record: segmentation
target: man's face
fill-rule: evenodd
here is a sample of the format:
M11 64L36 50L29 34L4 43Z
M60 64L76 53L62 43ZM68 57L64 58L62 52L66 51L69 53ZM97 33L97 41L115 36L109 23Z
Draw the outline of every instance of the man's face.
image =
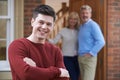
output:
M87 22L91 17L91 12L88 10L83 10L80 12L80 16L83 23Z
M41 14L37 14L39 15L34 19L32 17L31 24L33 28L33 30L32 34L33 34L35 38L42 39L46 39L49 34L53 29L54 22L54 18L53 17Z

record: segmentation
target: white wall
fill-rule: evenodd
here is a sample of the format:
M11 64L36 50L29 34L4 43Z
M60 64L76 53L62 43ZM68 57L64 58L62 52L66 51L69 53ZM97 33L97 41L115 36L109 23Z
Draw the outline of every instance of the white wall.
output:
M61 9L62 5L62 2L66 2L68 7L69 5L69 0L45 0L46 3L45 4L49 5L54 8L56 12L60 9Z

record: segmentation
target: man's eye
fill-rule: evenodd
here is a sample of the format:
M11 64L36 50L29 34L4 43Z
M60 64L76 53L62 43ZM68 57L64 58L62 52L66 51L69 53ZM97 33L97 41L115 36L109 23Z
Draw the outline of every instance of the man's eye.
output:
M47 23L48 26L52 26L52 24L51 23Z
M45 23L41 21L38 23L43 24Z

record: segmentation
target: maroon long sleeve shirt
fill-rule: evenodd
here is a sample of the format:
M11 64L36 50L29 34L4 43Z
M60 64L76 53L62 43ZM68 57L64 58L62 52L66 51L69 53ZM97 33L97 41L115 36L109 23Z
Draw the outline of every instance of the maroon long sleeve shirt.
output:
M60 70L57 68L65 68L64 63L63 65L63 60L61 52L59 48L51 44L46 42L45 44L35 43L32 42L24 38L21 39L17 40L16 40L11 43L8 50L10 66L11 66L11 69L13 80L68 80L68 78L62 78L58 77L60 76ZM27 64L23 61L23 57L24 59L25 57L29 57L30 58L36 63L37 67L33 67Z

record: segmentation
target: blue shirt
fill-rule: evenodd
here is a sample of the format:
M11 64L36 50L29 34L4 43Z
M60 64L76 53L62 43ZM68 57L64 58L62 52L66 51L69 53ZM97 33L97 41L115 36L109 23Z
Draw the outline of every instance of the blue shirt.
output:
M94 21L91 19L89 20L85 23L80 26L78 36L78 44L79 48L78 49L78 53L81 57L82 56L87 53L89 53L93 56L97 56L98 52L102 49L105 44L105 41L99 25Z

